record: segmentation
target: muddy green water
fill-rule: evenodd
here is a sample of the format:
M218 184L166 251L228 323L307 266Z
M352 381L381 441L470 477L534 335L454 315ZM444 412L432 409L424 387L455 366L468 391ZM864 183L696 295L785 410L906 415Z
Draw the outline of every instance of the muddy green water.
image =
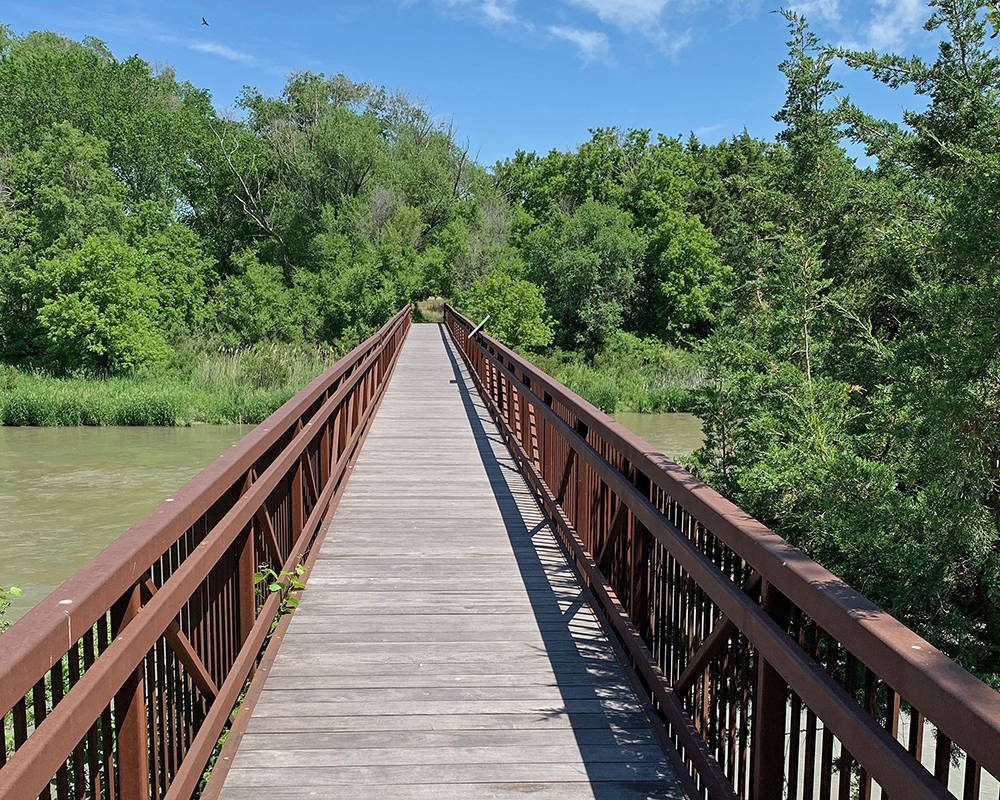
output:
M626 427L644 439L656 449L675 460L685 457L703 444L704 438L701 421L695 415L688 413L643 414L630 412L612 414L613 419Z
M250 430L250 426L202 426L187 428L22 428L0 427L0 587L19 586L24 591L8 612L8 619L17 619L101 550Z
M15 599L7 618L16 620L107 545L251 429L247 426L205 426L186 428L0 428L0 587L19 586L24 593ZM702 445L701 422L692 414L650 414L622 413L613 417L671 458L681 458Z

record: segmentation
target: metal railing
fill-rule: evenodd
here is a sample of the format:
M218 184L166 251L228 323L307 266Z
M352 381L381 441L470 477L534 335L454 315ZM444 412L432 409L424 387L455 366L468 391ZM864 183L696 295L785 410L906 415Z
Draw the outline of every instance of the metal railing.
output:
M378 332L321 375L223 455L81 569L0 637L0 715L5 743L0 749L0 799L182 799L196 793L210 757L257 662L286 594L261 587L259 571L295 573L296 565L313 562L323 521L338 502L354 460L387 385L410 323L410 308L405 307Z
M1000 696L843 582L640 439L500 343L482 333L470 338L474 324L446 305L445 320L509 446L556 529L607 627L613 631L645 694L662 721L700 795L711 799L818 800L859 798L995 800L1000 792Z

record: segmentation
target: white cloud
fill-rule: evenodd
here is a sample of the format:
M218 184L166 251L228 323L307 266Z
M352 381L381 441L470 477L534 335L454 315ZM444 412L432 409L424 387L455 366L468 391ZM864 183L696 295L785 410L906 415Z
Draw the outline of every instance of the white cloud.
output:
M629 30L639 26L658 25L663 10L670 0L568 0L571 4L597 14L602 21Z
M725 127L723 124L716 124L712 125L694 128L693 132L697 137L702 138L708 137L713 133Z
M549 26L548 31L553 37L570 42L577 47L582 58L586 61L601 61L607 63L610 59L610 49L607 35L601 32L561 26Z
M869 46L879 50L892 50L901 46L914 34L920 31L930 13L924 0L873 0L876 7L872 14L872 19L867 29L867 42Z
M839 20L841 16L839 0L803 0L805 1L791 4L788 8L798 14L805 16L808 21L813 21L816 19L821 19L827 21L835 21Z
M462 9L479 17L482 21L494 24L523 24L515 11L517 0L437 0L441 4L452 9Z
M227 59L253 65L257 63L257 59L251 55L241 52L219 43L211 42L184 41L185 46L192 50L220 56Z
M673 57L691 41L690 31L678 36L667 31L662 22L663 13L670 0L563 0L572 5L595 14L602 22L617 27L628 34L637 31L656 46L661 52Z

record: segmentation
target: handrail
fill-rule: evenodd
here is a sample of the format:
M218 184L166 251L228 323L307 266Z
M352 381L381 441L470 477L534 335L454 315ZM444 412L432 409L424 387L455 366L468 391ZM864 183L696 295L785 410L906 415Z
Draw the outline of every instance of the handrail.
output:
M874 786L895 798L979 798L988 775L1000 776L1000 695L818 564L636 436L496 340L473 330L473 323L447 304L444 318L508 444L555 525L602 614L619 639L703 792L710 797L764 798L829 796L835 772L840 796L871 797ZM933 764L921 765L928 757L924 728L935 737Z
M103 551L4 633L0 645L0 715L6 742L0 750L0 800L30 798L189 798L196 790L212 751L256 662L281 605L282 592L261 592L254 575L263 567L289 572L308 554L341 488L388 382L411 321L408 305L371 337L323 373L171 497Z

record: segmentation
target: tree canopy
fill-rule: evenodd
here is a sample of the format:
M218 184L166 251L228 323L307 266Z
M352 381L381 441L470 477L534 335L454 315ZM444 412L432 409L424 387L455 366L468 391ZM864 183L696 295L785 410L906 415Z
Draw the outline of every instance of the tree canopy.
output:
M404 303L440 294L489 324L487 330L537 358L560 359L652 385L681 361L697 360L706 376L697 401L708 439L690 464L706 480L969 667L1000 675L1000 58L988 38L998 19L992 3L931 0L926 27L941 39L935 60L828 48L799 14L785 11L789 50L777 66L788 84L775 141L740 134L712 145L633 129L594 127L578 147L540 154L519 150L488 169L472 160L452 129L404 95L339 76L294 72L276 98L247 87L233 115L219 115L208 94L135 56L119 61L101 41L0 31L0 361L53 374L129 375L177 357L193 342L230 349L269 342L347 346L367 337ZM838 61L894 89L907 86L929 102L898 125L871 117L844 97L831 74ZM844 150L846 140L864 146L869 160L860 166ZM596 402L613 411L616 396L607 379Z

